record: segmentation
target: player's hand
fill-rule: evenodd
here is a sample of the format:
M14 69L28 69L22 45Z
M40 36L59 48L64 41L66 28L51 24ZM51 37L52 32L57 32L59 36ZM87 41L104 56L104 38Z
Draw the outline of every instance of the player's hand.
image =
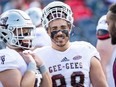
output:
M35 54L37 53L33 53L31 54L35 61L38 67L39 67L44 64L40 57Z
M32 56L30 52L26 51L21 52L20 54L28 65L29 62L33 62L36 63Z
M40 59L42 58L40 58L33 52L29 50L26 50L22 52L27 55L29 55L27 56L33 58L34 62L35 61L37 66L39 67L44 64L42 60ZM26 57L26 59L27 59L27 58Z

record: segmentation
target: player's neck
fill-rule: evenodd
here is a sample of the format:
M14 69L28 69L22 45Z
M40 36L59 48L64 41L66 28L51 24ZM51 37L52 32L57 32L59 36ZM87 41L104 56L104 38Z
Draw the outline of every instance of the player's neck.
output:
M52 48L59 51L63 51L67 50L70 46L70 42L67 42L67 44L65 46L61 47L54 45L52 45Z
M17 52L23 52L25 50L21 48L20 49L16 49Z

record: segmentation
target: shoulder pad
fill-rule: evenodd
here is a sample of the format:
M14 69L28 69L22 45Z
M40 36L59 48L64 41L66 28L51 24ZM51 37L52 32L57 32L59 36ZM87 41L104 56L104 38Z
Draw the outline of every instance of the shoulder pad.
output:
M98 39L103 40L110 38L109 32L108 31L103 29L99 29L96 34L96 35Z

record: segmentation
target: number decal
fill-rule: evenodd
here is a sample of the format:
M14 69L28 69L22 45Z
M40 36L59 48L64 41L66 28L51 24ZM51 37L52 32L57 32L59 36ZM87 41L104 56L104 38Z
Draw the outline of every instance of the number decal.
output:
M4 64L5 60L5 55L1 56L0 55L1 63L2 64Z
M84 74L81 72L73 72L71 76L71 85L74 87L85 87L83 86L84 82ZM76 82L76 77L80 79L80 81Z
M64 76L60 74L52 76L53 86L54 87L65 87L66 84ZM59 80L60 80L61 84L62 85L58 86L57 85L56 81Z
M80 71L76 72L73 72L71 75L71 86L74 87L84 87L84 74ZM66 87L66 82L64 76L61 74L57 74L59 75L53 75L52 77L53 87ZM60 81L60 83L58 86L57 81Z

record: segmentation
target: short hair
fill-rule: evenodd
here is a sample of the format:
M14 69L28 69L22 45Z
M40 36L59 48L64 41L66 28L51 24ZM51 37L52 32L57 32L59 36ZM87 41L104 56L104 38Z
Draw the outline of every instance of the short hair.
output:
M112 19L112 21L116 21L116 3L112 3L114 4L111 4L108 10L109 10L110 14L110 19Z
M111 6L109 7L109 11L113 12L112 13L116 14L116 3L115 3L111 4Z

